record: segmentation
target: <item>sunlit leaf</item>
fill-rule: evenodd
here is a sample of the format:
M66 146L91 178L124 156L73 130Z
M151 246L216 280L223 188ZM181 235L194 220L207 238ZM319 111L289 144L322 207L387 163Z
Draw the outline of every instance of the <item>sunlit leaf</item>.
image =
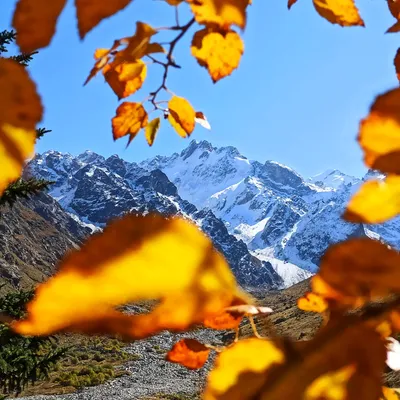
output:
M399 400L398 392L398 388L397 390L392 388L384 387L382 387L382 395L381 400Z
M304 296L299 299L298 298L297 304L300 310L307 311L313 312L322 313L327 310L328 306L328 304L324 298L317 294L312 292L307 292Z
M210 349L205 346L201 343L194 339L182 339L174 345L168 353L166 357L167 361L178 363L190 369L199 369L204 365L208 358L210 351Z
M342 26L364 26L364 23L359 14L358 10L355 5L354 0L313 0L313 3L316 10L321 16L333 24L338 24Z
M203 322L203 326L217 330L223 330L236 329L240 324L243 318L243 314L238 314L234 315L225 311L220 312L222 313L212 315L206 318Z
M35 141L36 137L35 128L37 123L41 120L43 111L40 98L37 93L35 85L31 80L25 68L14 61L0 58L0 158L1 162L0 171L0 195L9 184L20 176L25 161L33 155Z
M203 113L204 112L196 112L195 117L195 122L200 124L200 125L206 129L211 129L211 127L206 117Z
M141 103L128 102L124 102L117 108L115 117L113 117L112 122L113 137L115 141L116 140L124 136L128 135L130 136L129 143L132 141L139 131L147 125L148 120L148 116L146 111L143 107Z
M348 221L357 223L360 222L373 224L377 223L381 223L394 217L400 213L400 175L389 175L384 181L374 180L368 181L363 184L355 195L351 199L348 205L345 213L343 217Z
M377 400L381 393L381 384L382 374L385 366L386 354L385 343L378 333L373 329L361 324L356 324L356 317L342 317L331 321L319 331L313 339L305 342L292 343L288 348L291 357L287 357L285 363L276 367L265 381L261 393L257 398L263 400L304 399L304 395L320 376L333 373L352 364L355 370L348 380L342 379L342 386L346 383L346 396L343 400ZM326 388L329 377L325 376L319 386L321 389ZM331 395L338 391L332 385L327 394ZM331 396L328 400L336 398ZM327 397L320 397L325 400Z
M400 254L396 251L377 241L367 238L353 238L346 241L330 246L322 258L318 275L319 277L338 292L346 296L356 298L377 299L382 296L388 295L393 291L400 291Z
M66 3L66 0L18 0L15 10L12 23L17 32L17 43L23 53L31 53L40 48L48 46L55 33L57 21Z
M283 353L272 341L254 338L239 341L219 354L216 360L214 369L210 372L204 396L204 400L214 400L218 399L235 400L244 400L248 399L260 389L268 376L266 372L271 366L284 363L285 357Z
M146 77L147 71L147 66L142 60L138 60L130 63L124 63L115 65L112 63L105 66L103 70L104 77L117 96L119 100L129 96L141 88Z
M196 0L187 0L195 17L196 21L200 24L204 24L208 26L213 24L218 26L223 29L229 29L233 24L243 29L244 29L246 24L246 9L249 4L249 0L204 0L200 1Z
M210 313L217 312L229 305L234 297L248 298L237 287L234 277L222 255L214 249L211 242L194 224L179 218L166 219L158 215L134 216L128 214L108 224L102 233L92 236L80 249L70 253L62 262L55 276L39 286L34 299L27 307L28 313L27 318L14 324L15 331L27 335L42 335L62 330L92 333L112 333L131 339L143 338L157 333L164 329L183 330L194 324L201 323ZM160 301L149 314L130 315L114 310L117 305L152 299Z
M87 33L100 23L102 20L111 16L123 9L132 1L130 0L115 0L109 1L87 0L75 0L76 11L77 15L79 35L83 39Z
M153 144L158 131L159 130L161 121L159 117L157 117L148 123L145 128L145 136L147 141L150 147Z
M312 383L307 389L305 393L304 400L347 400L347 384L353 374L355 373L356 369L354 365L350 365L341 368L336 371L330 372L319 377L315 380Z
M233 31L218 31L213 28L206 28L195 33L192 41L191 50L192 54L197 60L199 64L207 69L214 83L223 78L230 75L238 66L242 55L244 51L244 45L239 35Z
M378 96L371 107L368 117L361 121L358 140L364 152L364 160L367 166L373 169L377 169L389 173L400 173L400 88L396 88Z
M190 136L194 129L195 125L195 111L189 102L185 99L181 97L173 96L168 104L168 108L169 114L168 119L173 127L181 137L185 137Z

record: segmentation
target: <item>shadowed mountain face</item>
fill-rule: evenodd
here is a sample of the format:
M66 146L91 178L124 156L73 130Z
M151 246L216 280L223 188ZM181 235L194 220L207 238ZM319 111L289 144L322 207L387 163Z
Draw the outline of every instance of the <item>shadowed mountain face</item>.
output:
M371 226L347 223L340 218L346 204L363 180L343 174L339 171L328 171L310 179L304 179L292 169L273 161L260 162L248 160L233 147L216 148L206 141L199 142L193 141L180 154L176 153L170 156L157 156L138 164L125 161L115 155L106 159L100 155L87 151L77 156L50 151L35 157L29 164L28 169L31 174L56 181L49 194L67 211L80 220L84 226L102 228L109 219L130 211L141 213L156 211L168 216L181 215L194 221L214 242L216 246L227 258L241 284L253 286L265 285L269 287L288 286L309 277L317 268L321 256L329 245L353 236L362 235L383 240L395 247L400 248L400 219L395 219L383 225ZM371 170L363 179L383 178Z

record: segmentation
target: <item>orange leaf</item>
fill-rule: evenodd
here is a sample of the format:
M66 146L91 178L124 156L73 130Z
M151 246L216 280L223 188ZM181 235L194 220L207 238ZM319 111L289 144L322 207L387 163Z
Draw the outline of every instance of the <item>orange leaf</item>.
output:
M35 298L27 305L28 314L26 319L15 323L14 330L23 335L45 335L62 330L92 333L107 333L120 334L123 338L136 339L153 335L165 329L176 330L185 330L191 325L201 323L209 314L217 312L230 304L235 297L248 298L237 286L234 277L222 255L214 249L210 240L192 223L180 218L166 219L159 215L136 216L128 214L112 222L101 233L90 237L80 249L68 254L61 263L56 275L38 287ZM128 315L114 310L119 305L144 300L159 300L154 309L149 314Z
M173 96L168 104L168 108L169 112L168 119L173 127L181 137L185 138L190 135L193 131L195 126L195 111L189 102L185 99L181 97Z
M143 107L141 103L128 102L124 102L117 108L116 115L112 120L112 124L113 136L114 140L118 139L129 134L130 135L129 144L134 138L140 130L146 126L148 121L148 116L146 111Z
M298 1L296 0L288 0L288 6L287 4L288 9L292 9L290 8Z
M168 4L173 6L177 6L183 2L185 0L165 0Z
M358 10L355 5L353 0L313 0L313 3L316 10L321 16L333 24L338 24L341 26L364 26L364 23L359 14Z
M57 20L63 9L67 0L19 0L16 6L12 23L17 32L17 37L16 41L18 45L23 53L31 53L40 48L48 46L55 33Z
M147 71L147 66L142 60L138 60L135 62L118 64L116 65L112 63L105 66L103 72L105 79L119 99L127 97L134 93L141 88L146 77Z
M147 124L145 128L145 136L147 141L150 147L153 144L158 131L159 130L161 121L159 117L157 117Z
M400 19L400 2L397 0L387 0L387 3L390 11L394 18L399 19Z
M275 343L269 340L254 338L239 341L219 354L215 362L214 369L209 373L206 390L204 394L204 400L211 400L224 399L229 400L246 400L252 398L251 396L256 394L265 381L267 376L266 371L272 366L282 364L285 359L283 352L277 347Z
M192 41L191 50L192 54L197 60L200 65L207 68L210 75L214 83L223 78L231 74L238 66L242 55L244 51L244 45L239 35L235 32L231 30L227 32L221 31L217 31L214 29L206 28L195 33Z
M309 311L313 312L322 313L327 310L328 306L328 304L324 299L324 298L317 294L312 292L308 292L302 297L297 301L298 308L304 311Z
M236 329L240 324L244 316L239 314L233 315L228 312L224 311L217 315L212 315L207 318L203 321L203 326L217 330L223 330Z
M25 68L14 61L7 59L0 59L0 157L1 161L0 174L0 195L9 184L20 176L25 160L33 155L36 137L35 128L37 123L41 120L43 111L40 98L36 91L35 85L30 78Z
M246 9L249 4L249 0L204 0L200 1L196 0L188 0L189 4L197 22L208 26L213 24L218 26L223 29L229 29L231 25L235 25L243 29L245 28L246 22Z
M208 358L210 351L206 346L194 339L182 339L174 345L168 353L166 357L167 361L178 363L190 369L199 369L204 365Z
M319 271L318 276L336 291L345 296L356 298L375 299L389 294L393 291L400 291L400 255L397 251L390 249L385 245L377 241L366 238L353 238L341 243L333 245L328 249L322 258Z
M400 21L396 21L395 25L394 23L390 28L389 27L385 33L395 33L400 31Z
M364 183L356 194L351 199L344 214L343 218L351 222L358 223L362 222L372 224L384 222L400 214L400 176L396 175L390 175L383 181L372 180Z
M358 140L364 152L364 160L367 166L373 169L378 169L384 172L393 173L400 173L400 87L389 91L377 97L370 110L368 117L361 121Z
M397 390L392 388L386 387L382 387L382 395L381 400L399 400L399 398L398 394L399 390L397 388Z
M87 33L100 23L102 20L111 16L123 9L132 1L130 0L117 0L109 1L87 0L75 0L76 9L78 22L78 27L80 38L83 39Z

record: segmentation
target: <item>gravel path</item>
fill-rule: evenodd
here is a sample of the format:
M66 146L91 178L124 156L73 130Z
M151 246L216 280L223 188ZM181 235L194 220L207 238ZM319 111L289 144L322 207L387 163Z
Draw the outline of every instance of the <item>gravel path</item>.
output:
M140 356L138 360L130 362L124 366L128 374L115 379L99 386L86 388L75 393L66 395L42 395L19 398L29 400L53 400L57 399L64 400L130 400L146 398L157 395L162 399L161 394L177 394L186 395L188 399L197 399L196 394L200 392L204 386L207 374L213 361L209 360L202 369L194 371L189 370L177 364L165 361L165 353L179 340L183 338L195 338L202 342L218 345L222 344L215 331L209 330L198 330L198 331L182 334L173 334L166 332L151 338L129 344L126 350Z

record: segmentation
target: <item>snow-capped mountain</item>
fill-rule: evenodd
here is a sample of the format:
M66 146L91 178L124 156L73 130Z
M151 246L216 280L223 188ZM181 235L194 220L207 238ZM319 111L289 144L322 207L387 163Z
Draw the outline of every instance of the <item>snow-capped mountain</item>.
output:
M100 155L87 151L77 156L50 151L35 157L27 166L32 174L56 181L50 193L65 209L89 227L102 227L108 219L130 211L144 213L155 210L168 215L181 215L194 221L213 241L218 249L224 253L240 282L246 285L287 286L310 276L317 268L321 256L329 245L352 236L367 236L381 239L396 247L400 247L400 218L379 226L367 226L347 223L340 218L346 204L363 180L382 176L371 170L362 180L336 171L328 171L306 180L292 169L274 161L261 162L249 160L233 147L215 147L206 141L191 141L187 148L170 156L157 156L139 163L127 162L115 155L106 159Z
M107 159L92 152L86 152L76 157L52 151L36 156L27 167L28 173L55 181L49 194L59 202L66 211L81 221L84 226L100 230L110 218L120 216L127 212L136 212L140 214L156 211L168 216L180 215L192 220L210 237L217 249L224 254L239 282L244 286L275 288L284 286L283 280L274 269L270 262L261 260L252 255L245 244L229 233L224 223L208 209L197 209L195 205L181 198L176 187L160 169L146 170L134 163L129 163L116 156L112 156Z

